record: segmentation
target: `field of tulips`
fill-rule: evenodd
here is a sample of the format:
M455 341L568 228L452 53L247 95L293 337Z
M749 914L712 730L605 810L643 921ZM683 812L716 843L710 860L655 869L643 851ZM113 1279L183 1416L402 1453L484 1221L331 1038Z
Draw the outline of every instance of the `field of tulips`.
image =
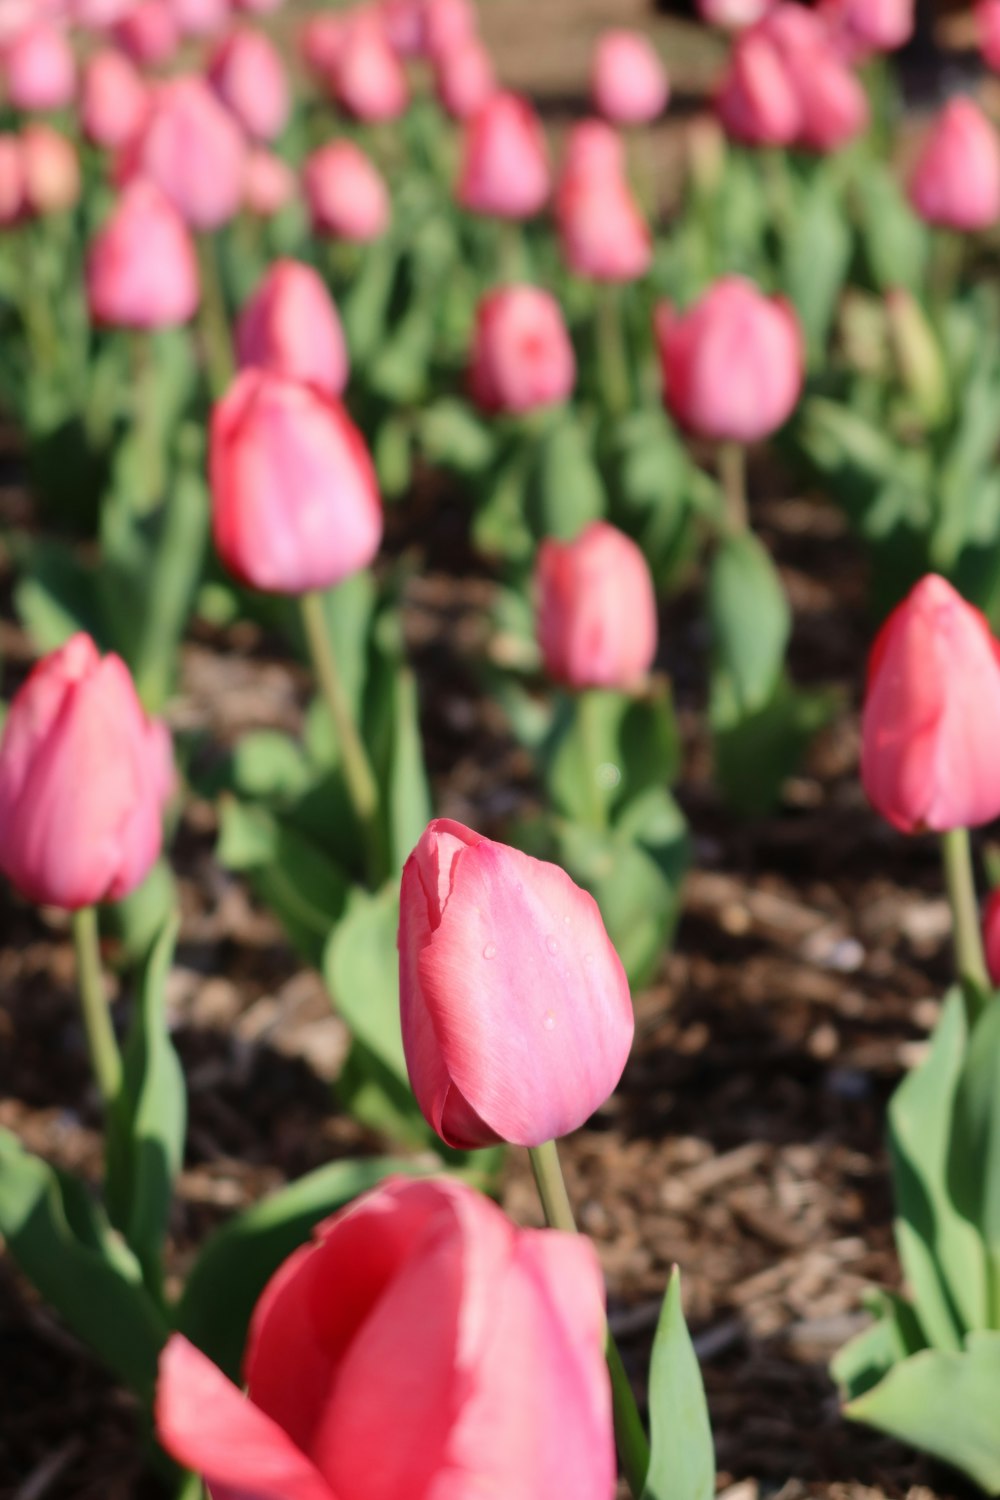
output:
M735 1500L1000 1495L1000 840L1000 276L1000 0L924 14L914 0L698 0L679 17L636 0L360 0L0 0L0 1495L29 1500Z

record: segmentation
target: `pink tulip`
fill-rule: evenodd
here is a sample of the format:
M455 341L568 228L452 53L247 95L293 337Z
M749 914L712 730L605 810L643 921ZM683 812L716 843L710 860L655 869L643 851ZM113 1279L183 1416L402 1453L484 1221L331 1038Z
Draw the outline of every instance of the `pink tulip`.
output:
M524 413L568 399L576 378L575 356L559 304L551 294L531 285L511 285L489 293L479 302L471 355L470 384L473 398L483 410L493 413Z
M979 47L983 58L989 68L996 72L1000 72L1000 0L980 0L975 9L975 18Z
M668 101L670 89L666 70L649 40L641 34L625 30L611 30L600 36L595 50L591 74L591 98L597 112L612 123L624 126L650 123L663 113Z
M994 987L1000 987L1000 888L993 890L984 907L982 922L984 950L990 980Z
M76 83L76 67L71 47L63 30L57 25L41 21L26 28L17 35L6 50L4 62L8 99L13 108L29 112L58 110L68 107L74 98Z
M489 1495L517 1500L608 1500L615 1487L615 1462L609 1384L603 1362L605 1331L603 1282L595 1253L584 1237L516 1228L491 1201L457 1182L442 1178L428 1181L391 1179L327 1221L274 1274L255 1308L244 1363L246 1396L180 1334L170 1339L161 1359L155 1418L160 1442L179 1462L204 1476L212 1493L251 1500L425 1500Z
M231 0L235 10L254 15L264 15L273 14L282 7L284 0Z
M230 0L172 0L174 14L181 36L193 38L200 38L218 35L228 23L230 18Z
M168 735L164 725L145 717L125 664L115 655L101 659L90 637L79 633L35 668L12 702L0 746L0 868L23 895L33 902L74 910L106 900L119 900L140 884L159 855L162 839L162 811L174 785Z
M593 522L571 543L547 538L539 548L535 574L537 602L537 636L548 676L575 689L598 688L629 691L647 677L656 654L658 635L657 607L651 574L641 549L629 538L606 522Z
M99 33L109 31L132 7L136 0L70 0L68 8L72 23L84 30ZM26 0L29 5L35 4L37 0Z
M872 52L891 52L903 46L910 40L914 30L914 0L821 0L820 13L835 35L845 44L849 54L862 57Z
M122 147L139 132L145 120L149 97L146 86L137 71L124 55L112 48L95 53L89 60L84 71L81 106L81 117L84 133L93 144L108 150L116 150Z
M612 128L598 121L585 121L572 129L565 167L556 189L556 217L564 259L575 274L604 282L630 282L645 274L652 260L652 237L624 176L623 164L612 165L617 150L620 164L623 153Z
M372 563L381 541L383 520L375 473L363 439L338 401L316 389L261 369L246 369L214 410L211 424L209 461L215 543L223 563L239 580L263 591L296 595L331 586Z
M247 212L257 217L267 219L276 215L295 199L297 191L297 183L295 175L291 169L281 158L262 148L255 148L248 153L246 164L243 205Z
M804 356L802 335L794 310L782 298L766 298L751 282L739 277L725 277L716 284L687 314L679 315L665 305L658 310L656 326L664 386L664 402L682 427L704 439L750 443L773 434L788 419L799 399L803 382Z
M425 51L425 0L379 0L377 14L385 37L393 51L401 58L415 58L423 55Z
M740 37L734 49L728 71L716 99L719 118L730 136L746 144L766 146L787 146L795 142L802 127L803 113L798 89L787 71L781 53L773 40L757 28L752 28Z
M488 52L478 38L474 38L441 55L435 64L435 86L438 99L445 111L455 120L465 121L483 109L497 90L497 85L492 61Z
M449 53L464 48L477 39L477 23L475 11L469 0L424 0L424 43L427 54L433 61L440 62Z
M218 100L201 77L179 76L156 88L147 122L122 165L126 180L138 174L151 178L162 190L193 229L200 231L216 230L236 215L242 200L247 150L245 140L235 119Z
M0 228L12 226L20 219L25 209L25 177L23 153L20 140L15 134L0 133Z
M92 243L87 263L87 290L91 317L96 324L142 329L176 326L187 321L196 311L200 297L197 258L190 234L175 208L154 184L141 179L126 187L106 224Z
M862 724L861 776L865 791L876 810L902 832L945 831L988 823L1000 814L1000 760L996 752L1000 730L1000 644L995 640L983 615L965 601L944 578L931 574L920 581L882 627L871 652Z
M532 1147L577 1129L611 1095L621 1075L631 1046L634 1022L627 980L593 898L575 885L562 869L490 840L452 820L431 821L403 869L399 934L401 1022L410 1083L425 1118L448 1145L470 1150L500 1141Z
M271 142L284 130L290 111L289 89L283 63L272 42L261 31L248 27L241 27L232 31L216 51L209 66L209 79L218 96L240 123L247 135L259 141Z
M360 148L347 140L332 142L313 153L307 160L304 171L304 186L314 229L318 233L356 242L366 242L380 237L388 228L391 212L388 190L378 171Z
M962 231L978 231L994 225L1000 217L1000 147L994 127L971 99L955 98L942 110L925 141L909 184L909 196L915 211L928 223Z
M241 314L236 330L236 345L241 367L255 366L292 380L309 384L338 397L346 387L349 371L348 353L337 310L319 274L309 266L291 259L274 262Z
M169 62L178 50L180 35L174 12L167 0L141 0L117 24L114 31L115 40L132 62L141 67L157 67Z
M461 168L457 194L460 204L472 212L509 219L525 219L540 211L550 194L550 178L547 148L540 121L528 101L512 93L496 92L466 124Z
M701 18L709 24L729 30L738 30L755 25L774 4L776 0L698 0L698 10Z
M68 138L45 123L38 122L26 126L22 132L21 143L25 198L28 212L40 216L64 212L75 206L79 199L81 189L80 166L75 146Z
M332 70L333 91L338 104L358 120L374 123L395 119L405 111L409 101L409 91L405 72L399 59L388 43L376 16L363 13L352 19L337 53Z
M346 13L338 12L328 13L324 12L309 17L301 27L298 37L299 53L306 67L319 81L326 82L332 75L350 27L350 20Z

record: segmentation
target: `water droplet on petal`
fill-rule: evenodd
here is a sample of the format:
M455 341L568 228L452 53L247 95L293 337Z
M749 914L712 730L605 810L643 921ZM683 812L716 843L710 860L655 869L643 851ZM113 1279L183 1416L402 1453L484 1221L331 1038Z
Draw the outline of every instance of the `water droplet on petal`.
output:
M546 948L551 955L557 954L559 950L559 945L557 941L553 936L546 937Z
M548 1031L554 1030L556 1023L554 1013L550 1010L544 1013L543 1020L544 1029Z
M495 959L498 950L495 943L491 942L486 944L483 950L483 958L488 961Z
M564 925L568 927L572 926L572 919L570 915L565 915L563 919Z
M594 956L592 952L589 952L584 955L584 964L588 966L592 965L594 961Z

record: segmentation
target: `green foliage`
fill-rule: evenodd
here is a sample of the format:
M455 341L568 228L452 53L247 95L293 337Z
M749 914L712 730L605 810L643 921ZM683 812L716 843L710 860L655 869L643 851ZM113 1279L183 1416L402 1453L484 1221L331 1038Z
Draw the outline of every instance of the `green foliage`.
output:
M686 1325L682 1308L680 1274L675 1266L665 1296L652 1351L649 1397L651 1437L650 1464L641 1500L711 1500L715 1492L715 1455L711 1428L699 1364Z

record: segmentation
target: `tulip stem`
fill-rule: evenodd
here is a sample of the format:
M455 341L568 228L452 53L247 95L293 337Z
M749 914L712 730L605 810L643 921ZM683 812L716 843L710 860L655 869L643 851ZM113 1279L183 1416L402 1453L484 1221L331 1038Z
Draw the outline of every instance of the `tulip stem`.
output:
M593 826L598 829L606 828L608 820L608 810L600 778L602 764L602 734L600 697L594 690L584 690L578 696L578 713L586 783L587 804Z
M945 882L952 913L954 950L957 975L965 990L970 1011L970 1022L974 1021L980 1009L979 996L991 990L983 946L969 834L966 828L957 828L943 833L941 837Z
M610 1378L616 1443L623 1471L633 1496L638 1500L644 1489L650 1458L649 1445L626 1370L610 1329L607 1336L605 1354ZM551 1140L529 1150L529 1156L539 1196L548 1226L566 1233L578 1232L559 1159L557 1143Z
M131 330L129 337L131 360L133 419L137 445L141 459L139 479L143 486L140 504L143 511L153 508L163 497L165 486L163 455L158 432L159 396L156 356L151 333L147 330Z
M749 526L749 518L747 494L746 451L743 445L737 442L724 442L719 446L718 457L719 475L725 497L729 526L734 533L745 532Z
M207 234L198 237L198 253L201 287L199 318L207 367L209 384L213 399L220 399L231 383L235 373L235 362L216 244Z
M606 406L613 417L621 417L628 411L631 403L631 384L619 288L612 284L598 286L596 312L596 336L599 371Z
M366 750L354 720L344 687L328 627L322 594L314 592L302 596L300 602L302 619L310 655L317 681L328 710L341 756L345 783L360 827L365 851L366 873L373 889L379 885L382 868L378 785Z
M77 959L78 979L83 1015L93 1072L106 1109L110 1111L116 1106L122 1082L122 1061L111 1018L100 959L97 909L91 905L73 913L73 933Z

